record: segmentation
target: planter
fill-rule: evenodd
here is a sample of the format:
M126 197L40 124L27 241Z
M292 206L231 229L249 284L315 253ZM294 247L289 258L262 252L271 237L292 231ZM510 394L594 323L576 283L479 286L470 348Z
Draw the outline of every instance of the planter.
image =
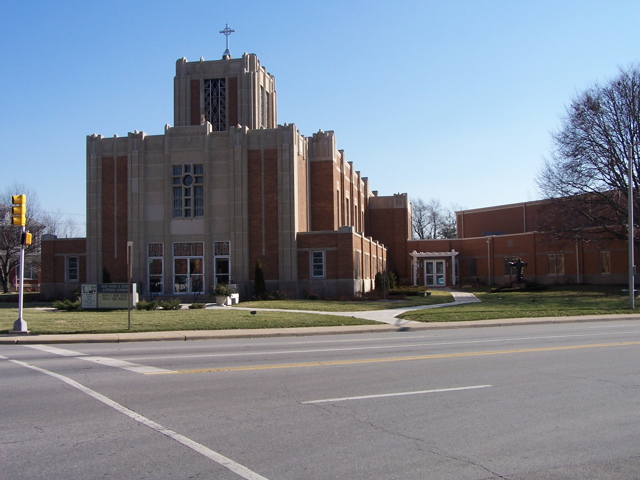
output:
M224 295L217 295L215 296L216 304L219 306L224 306L228 297Z

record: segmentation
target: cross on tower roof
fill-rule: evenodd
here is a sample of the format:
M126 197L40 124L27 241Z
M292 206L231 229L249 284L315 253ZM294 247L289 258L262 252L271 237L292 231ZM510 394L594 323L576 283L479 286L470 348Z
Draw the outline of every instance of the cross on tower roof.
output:
M223 55L223 58L231 58L231 55L229 49L229 37L231 33L235 33L235 30L229 28L228 24L227 22L225 29L222 30L218 33L224 34L226 38L226 49Z

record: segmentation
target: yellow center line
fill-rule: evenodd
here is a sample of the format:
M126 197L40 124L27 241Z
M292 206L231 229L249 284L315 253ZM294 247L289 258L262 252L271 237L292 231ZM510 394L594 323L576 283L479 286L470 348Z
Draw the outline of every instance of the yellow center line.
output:
M631 342L624 342L545 347L502 350L466 352L395 357L346 360L289 363L285 364L259 365L195 369L179 370L171 370L164 372L154 372L144 373L148 375L186 374L191 373L226 372L294 368L348 365L377 363L411 361L435 359L456 358L477 356L500 355L522 353L531 353L594 348L601 348L640 345L640 341L635 341Z

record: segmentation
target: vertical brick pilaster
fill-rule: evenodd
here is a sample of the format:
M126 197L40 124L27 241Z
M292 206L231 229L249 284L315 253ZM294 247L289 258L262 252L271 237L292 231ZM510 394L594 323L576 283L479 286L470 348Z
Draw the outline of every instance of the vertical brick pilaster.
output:
M126 155L115 157L102 157L102 196L101 200L102 206L102 265L109 273L113 282L127 282L127 269L126 248L128 237L128 163Z

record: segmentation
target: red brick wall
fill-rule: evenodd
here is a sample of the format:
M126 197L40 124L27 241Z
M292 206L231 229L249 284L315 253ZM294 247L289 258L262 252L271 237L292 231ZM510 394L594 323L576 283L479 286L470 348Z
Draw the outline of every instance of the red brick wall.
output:
M535 202L494 207L483 209L458 212L457 216L458 238L465 238L479 237L489 235L502 235L515 234L536 231L539 218L544 214L544 202Z
M409 251L407 248L409 221L408 211L403 208L374 208L368 210L368 228L367 235L369 235L383 244L387 247L389 253L387 258L388 264L388 269L395 272L399 279L404 281L408 281L410 277L410 259L408 255Z
M373 256L385 259L386 253L383 247L356 233L344 232L327 232L317 233L311 232L307 234L302 233L298 235L298 278L302 280L310 279L310 251L319 250L325 251L326 268L325 275L326 279L336 279L347 280L355 278L356 268L356 249L361 251L360 266L360 278L365 278L365 254L369 254L370 269L369 267L370 278L374 277L377 270Z
M65 257L71 255L75 255L79 257L79 272L80 282L86 282L86 239L82 238L75 238L71 239L61 239L43 240L41 243L41 283L64 283L65 279Z
M112 282L127 282L127 254L126 249L128 237L128 183L127 156L116 157L102 157L102 195L101 199L102 211L102 265L109 272Z
M317 231L334 231L338 226L336 212L337 207L336 202L336 183L334 177L334 171L335 165L333 161L312 161L310 164L310 190L311 212L311 221L310 230Z
M278 204L277 149L267 149L263 150L248 150L248 214L249 236L249 252L250 264L253 268L257 259L260 259L265 276L265 280L277 280L279 276Z

